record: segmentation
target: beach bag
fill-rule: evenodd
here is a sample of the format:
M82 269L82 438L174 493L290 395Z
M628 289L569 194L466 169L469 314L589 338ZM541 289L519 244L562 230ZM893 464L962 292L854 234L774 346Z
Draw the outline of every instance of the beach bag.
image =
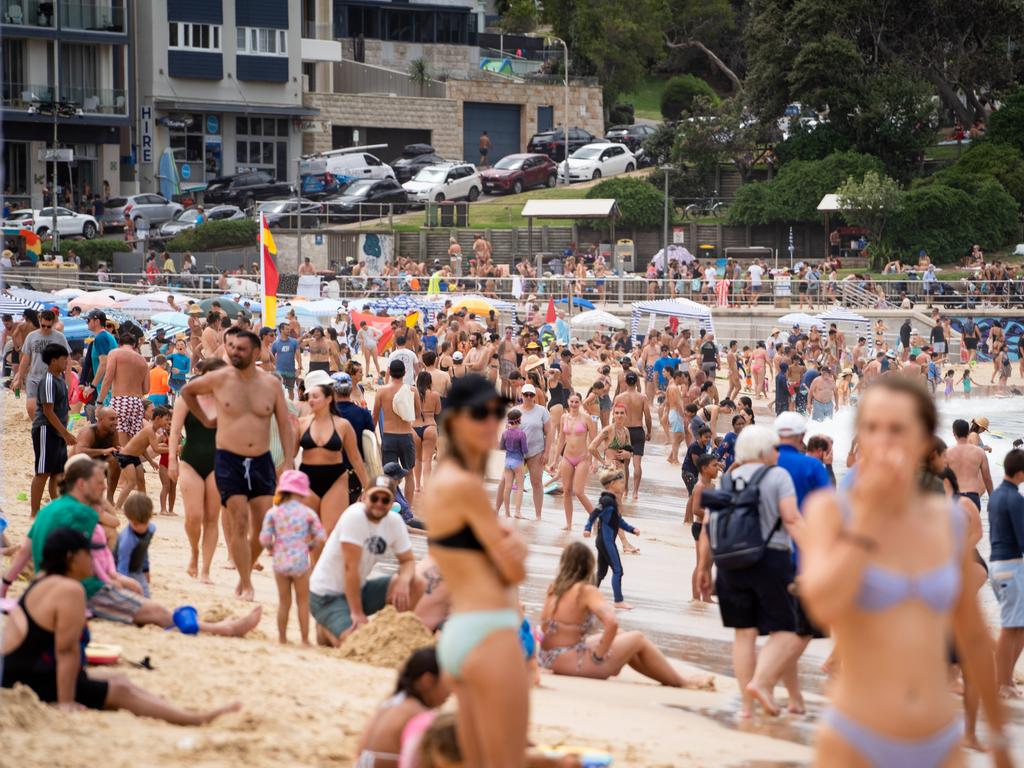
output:
M392 402L392 411L404 421L412 423L415 419L415 409L414 394L412 388L407 386L402 386L395 395Z
M766 466L757 470L748 481L736 479L730 473L723 476L720 490L707 490L702 493L701 502L710 512L708 523L708 535L715 565L724 570L736 570L750 567L757 564L763 557L767 543L781 525L781 516L767 537L762 536L759 510L760 494L759 483L771 467Z

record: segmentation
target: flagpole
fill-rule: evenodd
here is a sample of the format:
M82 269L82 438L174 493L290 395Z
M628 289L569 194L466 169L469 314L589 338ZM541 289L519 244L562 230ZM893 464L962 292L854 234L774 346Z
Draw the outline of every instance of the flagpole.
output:
M262 326L267 326L269 317L267 304L266 281L265 254L264 233L266 224L265 219L265 214L262 210L259 215L259 238L258 242L259 250L260 290L262 322Z

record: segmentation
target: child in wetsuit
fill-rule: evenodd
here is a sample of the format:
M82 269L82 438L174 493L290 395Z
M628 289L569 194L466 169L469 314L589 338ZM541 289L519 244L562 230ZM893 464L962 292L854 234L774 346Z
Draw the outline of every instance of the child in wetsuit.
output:
M604 490L590 515L584 530L584 536L589 537L596 520L600 522L595 542L598 555L598 567L595 583L598 587L610 568L612 572L612 583L615 607L624 610L633 608L624 601L621 584L624 573L620 554L616 545L616 538L620 528L634 535L639 535L640 531L629 524L623 519L619 511L619 502L625 492L624 472L620 468L602 471L599 479Z
M516 495L516 518L522 517L521 512L524 484L525 460L527 450L527 437L521 426L521 411L514 408L507 413L507 426L500 439L500 448L506 452L504 467L504 490L503 497L497 499L496 507L499 514L504 503L506 517L511 517L511 499L514 488Z
M715 455L705 454L698 457L695 462L698 470L698 479L688 500L683 523L691 523L691 533L696 543L699 539L706 515L706 510L701 502L702 491L706 488L714 488L715 479L718 475L720 467L720 460ZM699 580L698 575L701 571L700 548L697 547L698 556L691 579L692 593L692 601L712 602L710 592L702 592L699 587Z
M150 597L150 571L148 551L156 527L151 522L153 511L153 502L146 494L134 491L127 498L124 505L124 512L129 524L119 533L116 550L116 568L118 573L131 578L139 584L145 597Z

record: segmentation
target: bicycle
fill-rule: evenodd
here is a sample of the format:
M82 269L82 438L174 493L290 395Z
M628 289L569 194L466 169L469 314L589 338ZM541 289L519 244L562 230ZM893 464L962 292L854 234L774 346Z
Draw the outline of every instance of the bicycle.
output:
M717 189L711 196L699 199L699 200L686 206L684 210L684 216L688 219L694 220L705 217L719 217L724 216L727 207L725 202L717 198Z

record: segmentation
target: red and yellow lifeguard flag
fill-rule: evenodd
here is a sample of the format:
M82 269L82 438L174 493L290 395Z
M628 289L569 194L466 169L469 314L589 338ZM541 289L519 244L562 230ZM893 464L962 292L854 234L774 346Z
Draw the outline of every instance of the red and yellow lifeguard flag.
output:
M260 280L263 311L263 326L272 328L276 327L276 318L277 296L279 281L279 275L276 263L277 248L271 232L266 222L265 214L260 213L260 249L262 256L260 274Z
M41 240L39 236L34 232L27 229L19 230L19 235L24 238L26 252L34 256L33 261L38 261L41 257L42 253Z

